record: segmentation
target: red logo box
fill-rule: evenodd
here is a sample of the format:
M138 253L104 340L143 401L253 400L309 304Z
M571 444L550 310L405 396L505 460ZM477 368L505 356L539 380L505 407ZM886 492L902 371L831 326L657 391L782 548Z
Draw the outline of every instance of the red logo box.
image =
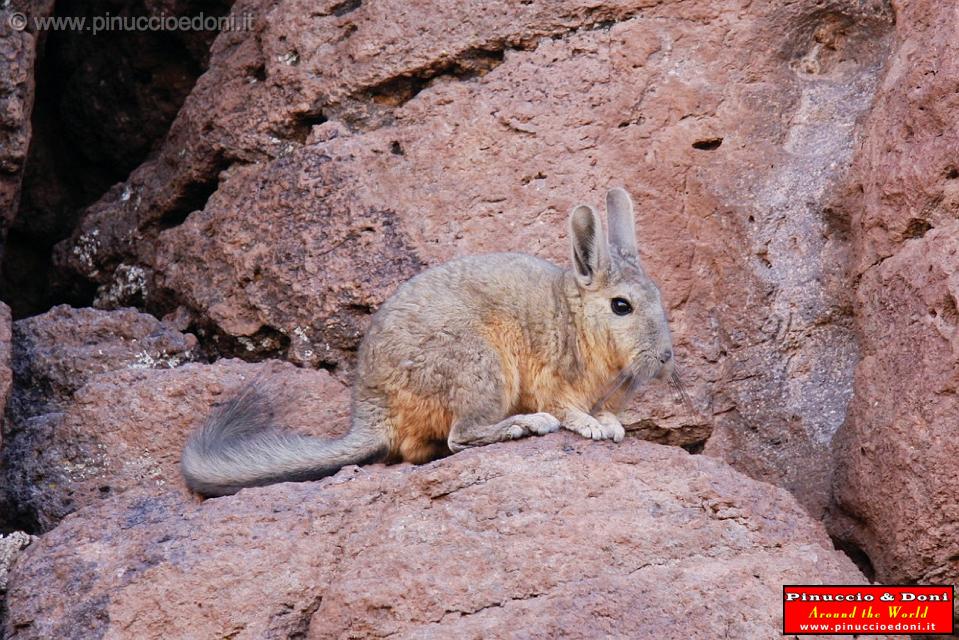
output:
M948 635L954 632L954 586L866 585L783 585L784 634L819 635L871 635L875 634L894 635Z

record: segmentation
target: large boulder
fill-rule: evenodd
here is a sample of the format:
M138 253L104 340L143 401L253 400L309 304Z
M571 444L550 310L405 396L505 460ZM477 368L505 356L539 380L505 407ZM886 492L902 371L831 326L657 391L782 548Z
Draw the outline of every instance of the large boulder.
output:
M134 29L133 18L164 18L168 27L179 16L214 18L229 9L230 0L88 0L56 3L53 21L37 32L38 47L34 109L25 111L32 130L22 176L20 204L13 212L7 253L0 264L0 291L19 318L40 313L63 301L89 305L90 287L64 292L56 272L50 268L52 245L70 235L81 212L114 184L125 179L160 143L198 77L204 71L215 29ZM6 0L1 6L34 14L42 5L54 6L53 0ZM83 28L67 28L81 20Z
M59 495L68 495L74 488L65 479L82 477L92 471L87 459L74 455L81 449L92 455L94 451L83 448L95 441L97 431L110 432L111 420L89 424L86 432L62 431L65 411L76 411L74 393L97 376L112 371L161 369L174 367L198 357L196 339L153 317L130 309L107 311L59 306L44 314L17 321L13 325L11 364L13 375L13 385L2 422L3 446L0 455L0 524L14 524L32 529L52 527L53 521L43 513L61 513L62 504L45 503L46 491L54 484ZM101 420L124 409L114 405L116 395L102 397Z
M6 406L12 382L11 361L11 353L12 321L10 309L6 304L0 301L0 413L1 415ZM2 431L0 431L0 448L2 448Z
M829 521L835 535L862 548L873 562L877 578L886 582L959 584L959 354L959 156L959 132L954 125L959 108L959 44L953 35L959 27L959 16L951 6L931 1L903 3L897 21L898 46L865 129L865 143L857 156L852 187L845 205L852 217L855 243L856 311L862 358L856 370L856 391L849 415L837 441L836 507Z
M121 309L109 311L60 305L43 314L16 321L13 326L12 361L14 384L8 412L13 422L60 409L69 401L75 391L93 377L102 373L121 369L150 368L171 368L195 359L198 355L196 338L150 316L132 309Z
M316 435L342 435L348 427L349 395L346 388L323 371L297 369L294 365L277 366L223 360L211 365L193 363L170 369L137 368L117 370L95 376L73 394L72 401L61 410L30 419L4 459L8 490L16 496L17 507L32 514L42 529L50 529L67 514L106 497L137 487L186 491L179 470L180 453L188 433L199 426L215 407L247 384L269 385L277 395L278 410L289 426Z
M21 553L9 577L6 637L12 640L35 638L274 638L383 637L432 638L513 636L583 638L608 637L713 639L719 637L767 640L782 633L782 583L862 583L864 578L786 491L747 478L718 461L630 438L620 444L590 442L571 434L555 434L471 450L421 467L350 467L322 482L274 485L200 503L175 492L127 493L76 512Z
M157 154L90 207L73 237L58 247L59 266L100 287L97 304L109 307L133 298L160 314L176 309L216 353L268 355L331 369L345 381L370 314L400 282L431 264L462 254L517 249L566 263L565 217L575 202L599 203L607 186L626 185L638 200L641 256L663 289L695 412L653 393L633 408L656 429L685 428L715 434L707 450L751 474L789 488L817 516L828 504L832 437L846 414L857 352L847 274L849 223L829 207L855 150L857 123L870 105L893 41L894 13L888 3L833 0L792 2L597 2L577 0L485 3L481 18L470 5L454 1L365 3L242 0L232 14L257 16L252 31L223 33L213 45L209 70L198 82ZM142 276L131 295L124 286L133 270Z
M0 9L0 262L2 262L7 231L19 203L23 172L31 138L31 117L35 93L34 65L36 61L39 36L32 27L31 20L51 14L54 0L27 1L23 0L3 3Z
M839 507L832 523L836 534L864 549L882 582L959 584L959 499L959 339L957 304L959 297L959 222L930 230L922 238L908 241L892 256L864 274L859 289L864 356L857 370L857 396L837 446L836 500Z

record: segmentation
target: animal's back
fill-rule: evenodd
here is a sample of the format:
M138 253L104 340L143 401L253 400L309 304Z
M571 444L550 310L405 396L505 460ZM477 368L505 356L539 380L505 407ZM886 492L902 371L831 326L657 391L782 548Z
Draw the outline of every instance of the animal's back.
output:
M404 284L383 305L377 313L365 341L361 360L369 360L368 355L375 355L380 363L384 357L398 366L408 358L431 352L437 343L450 339L464 339L487 330L489 323L510 317L519 323L534 322L544 313L548 314L556 304L556 287L561 285L563 270L542 259L520 253L500 253L460 258L427 270ZM369 347L375 345L376 353L368 353Z
M561 280L563 270L544 260L521 253L499 253L459 258L424 271L400 287L378 310L364 342L364 350L374 344L378 350L388 344L391 348L385 353L376 353L379 358L393 359L401 354L403 359L426 351L444 337L467 337L483 330L483 325L493 317L506 315L524 321L544 310L542 305L555 305L555 288Z
M448 302L452 304L466 304L475 310L483 310L484 306L514 307L525 300L537 286L547 286L554 283L564 270L547 261L524 253L494 253L458 258L431 268L419 274L402 285L397 290L382 306L380 316L403 314L414 306L422 308L425 302L427 312L444 308ZM431 318L444 318L444 314L431 314Z

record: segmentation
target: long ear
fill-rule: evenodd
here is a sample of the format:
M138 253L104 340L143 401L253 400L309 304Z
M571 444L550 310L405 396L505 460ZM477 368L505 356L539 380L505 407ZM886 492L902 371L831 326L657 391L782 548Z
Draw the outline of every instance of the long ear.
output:
M623 257L630 258L638 258L634 213L632 201L628 193L620 188L613 188L608 191L606 198L608 233L609 242L610 246L618 250Z
M600 286L607 273L609 265L608 245L602 234L602 228L599 216L592 207L585 205L579 205L572 210L569 221L573 267L578 283L584 287L596 287Z

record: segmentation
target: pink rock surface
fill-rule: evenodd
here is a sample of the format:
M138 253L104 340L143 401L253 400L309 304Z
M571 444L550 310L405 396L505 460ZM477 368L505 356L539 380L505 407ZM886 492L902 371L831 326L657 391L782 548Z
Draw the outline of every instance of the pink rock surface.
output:
M65 414L74 409L75 392L96 377L109 372L173 367L196 358L196 339L148 315L129 309L107 311L59 306L44 314L14 322L11 346L12 388L2 422L3 447L0 451L0 523L15 516L19 524L46 528L52 525L74 488L70 483L58 483L87 473L84 460L75 456L101 431L108 430L118 409L114 404L116 395L105 395L98 409L101 414L81 430L60 430ZM47 503L50 489L57 494L57 503ZM67 462L80 465L71 469Z
M468 451L425 466L349 468L322 482L274 485L200 503L174 492L113 497L73 514L21 554L10 575L5 633L12 640L55 637L206 638L450 637L685 638L773 638L781 633L781 584L811 582L862 583L862 576L786 491L750 480L718 461L630 438L619 445L589 442L571 434L557 434ZM81 597L62 598L82 587Z
M6 406L12 381L11 362L11 353L12 321L10 309L6 304L0 302L0 413L4 410ZM2 433L0 433L0 447L2 447Z
M954 8L934 1L897 4L897 50L890 63L874 108L865 127L865 142L856 159L853 184L845 205L852 214L858 284L855 303L862 358L856 370L856 393L848 418L837 441L836 508L829 523L837 535L862 546L873 562L878 580L959 585L959 369L959 222L959 171L957 161L959 142L954 115L958 109L959 45L951 35L959 26Z
M955 398L959 377L959 313L955 310L959 291L959 223L930 230L922 239L908 240L894 255L864 274L859 289L864 356L857 370L857 396L837 446L836 500L841 508L834 527L843 537L852 539L867 552L881 581L959 584L959 446L959 401Z
M0 261L3 256L7 229L18 205L24 165L31 137L31 116L35 91L34 68L37 51L37 35L30 30L19 29L21 15L28 19L48 15L53 9L53 0L29 2L25 0L4 3L0 13Z
M171 368L196 358L197 341L193 335L185 334L147 314L131 309L107 311L89 308L76 308L60 305L43 314L17 321L13 325L13 348L14 396L9 410L15 420L62 407L72 394L92 377L101 373L126 368Z
M348 429L349 391L324 371L302 370L288 364L276 367L225 359L212 365L188 364L172 369L122 369L95 376L73 394L72 401L61 411L29 420L29 434L23 434L13 450L20 455L7 457L11 491L20 491L18 507L29 509L43 530L51 528L69 513L107 497L136 487L185 491L179 469L179 456L188 433L199 426L215 407L253 379L269 385L286 400L279 401L288 425L318 435L340 435Z

